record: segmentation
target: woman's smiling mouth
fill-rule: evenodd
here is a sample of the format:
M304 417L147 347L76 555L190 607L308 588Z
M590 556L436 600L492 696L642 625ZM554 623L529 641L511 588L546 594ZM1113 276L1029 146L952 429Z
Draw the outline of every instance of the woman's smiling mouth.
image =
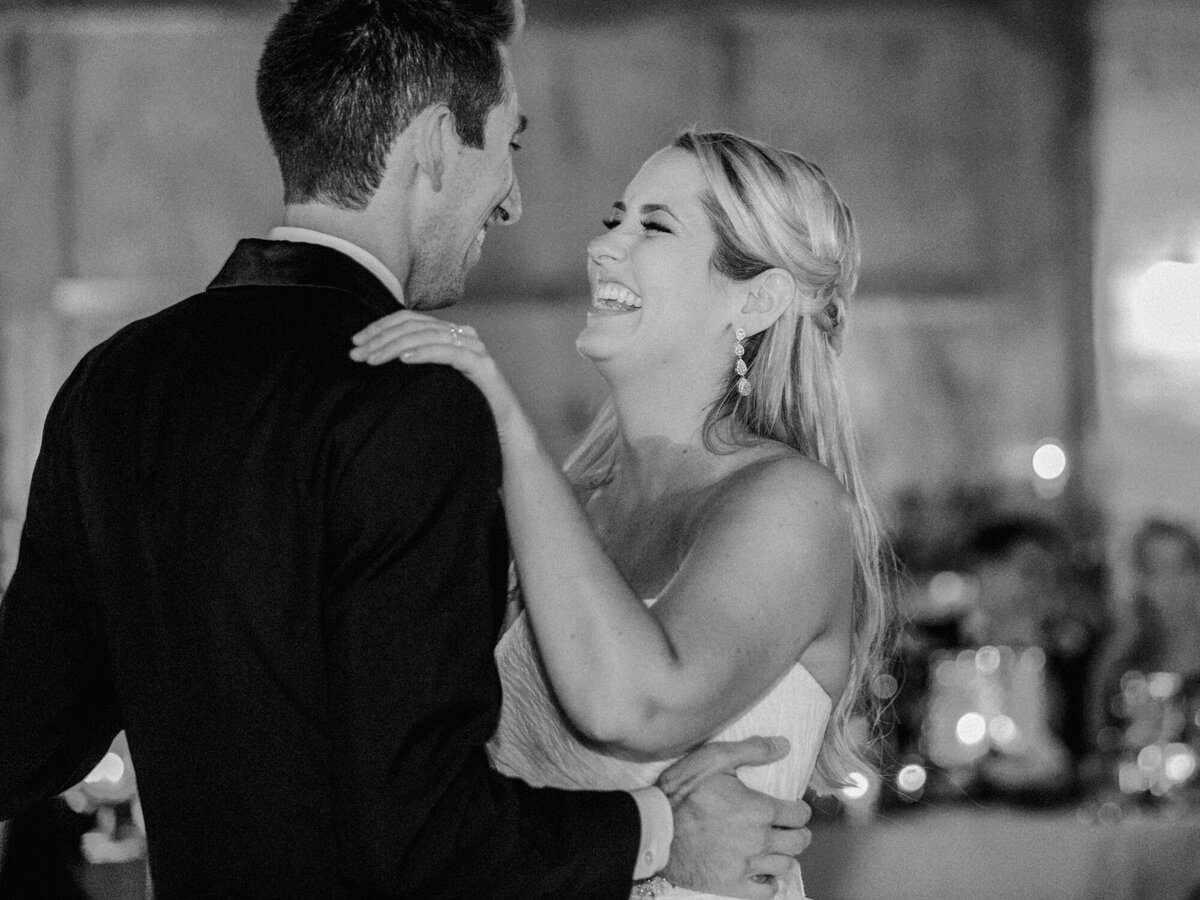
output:
M623 312L632 312L640 309L643 303L642 298L622 285L614 282L601 281L597 283L592 301L592 310L618 313Z

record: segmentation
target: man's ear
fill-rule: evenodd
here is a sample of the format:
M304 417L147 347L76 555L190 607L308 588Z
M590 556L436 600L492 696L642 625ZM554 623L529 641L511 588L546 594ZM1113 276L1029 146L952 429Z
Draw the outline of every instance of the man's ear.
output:
M438 103L426 107L411 120L406 130L411 130L412 145L418 169L429 179L435 191L441 190L448 155L451 151L455 128L453 115L445 104Z
M740 287L740 310L735 314L734 327L744 329L749 336L767 329L784 314L794 301L796 289L795 278L782 268L773 268L762 273Z

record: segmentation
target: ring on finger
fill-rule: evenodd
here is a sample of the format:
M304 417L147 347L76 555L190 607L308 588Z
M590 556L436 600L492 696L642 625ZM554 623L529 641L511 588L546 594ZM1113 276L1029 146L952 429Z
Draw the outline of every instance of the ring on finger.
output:
M464 333L462 326L458 325L453 325L450 330L454 347L461 347Z

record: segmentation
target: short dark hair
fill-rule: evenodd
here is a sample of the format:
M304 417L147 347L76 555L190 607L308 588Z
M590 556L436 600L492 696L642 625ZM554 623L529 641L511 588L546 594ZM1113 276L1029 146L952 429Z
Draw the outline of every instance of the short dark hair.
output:
M381 182L386 156L394 141L416 114L435 103L445 103L453 115L457 134L467 146L482 148L487 114L505 98L504 64L500 48L512 38L518 18L514 0L295 0L276 23L266 41L257 73L257 97L261 117L282 172L285 204L319 200L350 209L363 209Z

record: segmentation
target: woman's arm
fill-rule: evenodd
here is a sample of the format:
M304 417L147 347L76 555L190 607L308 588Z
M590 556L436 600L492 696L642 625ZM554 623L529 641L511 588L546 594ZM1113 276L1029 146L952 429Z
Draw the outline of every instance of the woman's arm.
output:
M376 364L399 358L408 363L445 363L459 369L480 387L493 409L503 449L505 508L527 608L544 664L561 705L578 729L599 743L647 757L675 755L710 736L767 691L816 639L835 629L845 635L847 667L854 545L847 497L831 474L805 459L785 458L753 465L737 475L711 505L682 566L651 610L635 595L603 549L574 494L479 339L468 328L456 336L445 323L419 313L400 312L381 320L357 337L354 358Z

